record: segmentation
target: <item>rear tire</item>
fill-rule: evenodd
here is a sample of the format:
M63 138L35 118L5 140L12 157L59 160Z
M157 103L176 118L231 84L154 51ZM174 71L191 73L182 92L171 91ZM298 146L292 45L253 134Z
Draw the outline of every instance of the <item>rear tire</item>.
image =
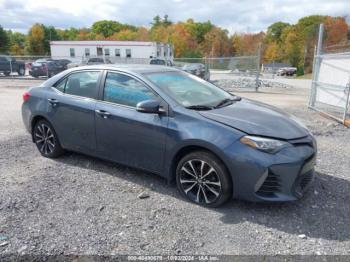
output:
M224 164L216 156L209 152L205 151L195 151L183 157L178 163L176 171L176 178L178 190L182 193L182 195L192 202L207 207L217 207L225 203L232 195L232 183L231 178Z
M33 130L33 138L36 145L38 149L42 156L50 158L55 158L61 156L64 152L63 148L61 146L58 138L57 135L52 126L48 121L44 120L39 120L39 121L35 123Z

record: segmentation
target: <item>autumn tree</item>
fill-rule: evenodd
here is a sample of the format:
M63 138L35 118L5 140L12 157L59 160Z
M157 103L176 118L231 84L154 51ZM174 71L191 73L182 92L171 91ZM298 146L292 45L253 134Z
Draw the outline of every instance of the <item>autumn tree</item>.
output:
M267 62L276 61L280 61L282 58L280 46L277 42L269 42L267 46L266 47L264 54L264 60Z
M148 29L144 27L139 27L136 33L136 35L135 40L140 41L149 41L150 39L150 35Z
M326 47L346 42L347 40L347 36L349 28L345 17L332 17L328 16L324 24L325 30L325 36L326 34L324 46Z
M221 28L217 27L213 27L209 32L205 34L203 44L202 42L201 48L204 55L208 57L218 57L225 56L223 57L231 56L232 54L232 46L229 39L227 30L222 30Z
M129 29L125 29L113 34L112 36L107 39L112 40L119 40L132 41L136 39L137 34L138 33Z
M28 33L26 44L26 50L29 54L36 55L41 55L45 54L45 29L43 25L41 24L34 24L30 29Z
M195 37L191 34L191 32L186 26L184 23L179 23L172 25L169 31L170 35L169 38L169 42L173 44L174 46L174 53L176 57L200 57L201 55L200 51L198 49L198 44Z

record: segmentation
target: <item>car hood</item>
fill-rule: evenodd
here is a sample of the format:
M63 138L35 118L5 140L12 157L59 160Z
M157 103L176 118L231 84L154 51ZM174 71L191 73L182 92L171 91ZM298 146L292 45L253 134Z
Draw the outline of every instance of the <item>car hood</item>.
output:
M307 136L309 132L295 117L284 112L274 107L258 102L246 99L234 102L232 105L208 111L197 111L203 116L207 118L234 128L242 131L247 134L282 139L289 140Z

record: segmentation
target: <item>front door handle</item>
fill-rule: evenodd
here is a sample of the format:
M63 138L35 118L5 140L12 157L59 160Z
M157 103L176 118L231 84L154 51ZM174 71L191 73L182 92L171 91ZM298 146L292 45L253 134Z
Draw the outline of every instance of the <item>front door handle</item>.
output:
M52 106L56 106L58 104L58 100L56 99L49 98L48 100L49 102Z
M104 118L108 118L111 114L108 112L104 110L95 110L96 113Z

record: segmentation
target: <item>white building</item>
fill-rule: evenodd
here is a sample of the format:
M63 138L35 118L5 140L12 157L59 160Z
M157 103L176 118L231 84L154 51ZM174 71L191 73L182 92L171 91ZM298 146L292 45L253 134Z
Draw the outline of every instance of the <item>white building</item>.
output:
M66 58L72 60L78 60L85 59L89 57L104 56L116 61L120 58L127 60L128 58L133 59L140 59L161 58L173 61L173 49L171 44L167 44L156 42L130 41L111 41L107 40L101 41L50 41L51 56L54 59Z

